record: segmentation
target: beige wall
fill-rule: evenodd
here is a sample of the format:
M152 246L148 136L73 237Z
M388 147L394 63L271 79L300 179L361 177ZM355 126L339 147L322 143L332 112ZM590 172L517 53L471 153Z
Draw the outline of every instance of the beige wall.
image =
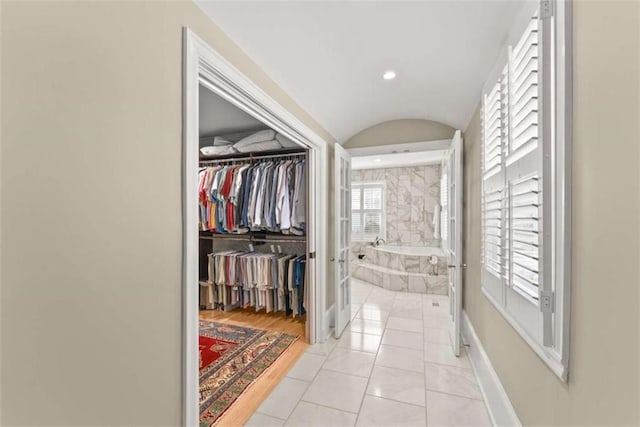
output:
M465 254L468 268L465 280L465 308L523 424L528 425L639 425L640 419L638 409L640 372L638 299L639 277L639 238L640 178L638 170L640 132L638 128L639 106L639 63L638 2L578 2L575 6L574 84L573 197L573 264L571 331L571 352L568 384L561 383L483 296L480 289L479 237L480 213L480 125L477 113L465 132Z
M182 27L187 25L230 60L272 96L327 140L332 138L259 69L191 2L10 2L2 3L2 142L1 151L2 215L1 330L2 346L1 425L178 425L181 420L181 238Z
M342 145L346 148L354 148L414 142L447 139L452 139L455 129L447 125L435 121L416 119L402 119L400 120L393 120L377 124L361 131L352 137Z

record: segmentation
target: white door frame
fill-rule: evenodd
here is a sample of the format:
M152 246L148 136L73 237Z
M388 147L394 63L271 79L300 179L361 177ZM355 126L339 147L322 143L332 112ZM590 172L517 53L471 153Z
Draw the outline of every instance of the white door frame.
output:
M308 250L315 255L315 262L308 262L309 273L314 279L309 294L308 337L311 344L324 339L322 332L325 321L326 265L326 237L320 233L326 229L323 208L327 195L326 173L328 165L327 142L288 111L215 50L188 28L184 28L183 33L183 261L183 350L183 421L186 426L199 426L198 325L198 271L199 248L197 187L198 177L199 130L199 83L203 85L242 110L309 150L308 170L309 200L307 232Z

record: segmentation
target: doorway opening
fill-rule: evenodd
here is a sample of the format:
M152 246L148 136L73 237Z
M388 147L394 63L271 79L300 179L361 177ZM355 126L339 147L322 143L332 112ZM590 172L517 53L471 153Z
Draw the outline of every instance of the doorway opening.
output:
M297 120L187 28L184 37L184 200L183 204L184 220L184 391L185 425L213 423L225 417L243 423L242 415L253 412L279 380L277 372L285 373L306 346L324 338L325 312L325 241L319 237L320 209L327 187L315 171L326 169L326 142Z
M431 310L448 313L448 340L454 355L460 356L461 270L463 266L459 256L461 252L462 172L462 139L459 130L451 140L447 140L349 149L350 159L348 210L349 220L349 271L355 283L350 300L352 304L350 311L351 319L378 320L386 316L392 318L393 310L415 310L414 317L419 320ZM399 295L404 302L394 307L385 302ZM413 317L406 311L401 317ZM421 310L425 303L430 310ZM336 329L337 337L343 331Z

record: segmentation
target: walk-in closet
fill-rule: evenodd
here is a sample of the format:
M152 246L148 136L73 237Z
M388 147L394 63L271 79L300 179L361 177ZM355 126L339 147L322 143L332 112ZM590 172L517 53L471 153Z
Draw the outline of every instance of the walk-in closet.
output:
M309 292L307 261L308 187L308 151L287 137L270 128L205 87L199 86L199 157L198 192L198 223L193 225L199 229L199 290L200 412L201 424L212 424L225 415L237 399L247 399L245 391L265 380L261 373L283 361L292 348L303 348L307 338L307 319Z

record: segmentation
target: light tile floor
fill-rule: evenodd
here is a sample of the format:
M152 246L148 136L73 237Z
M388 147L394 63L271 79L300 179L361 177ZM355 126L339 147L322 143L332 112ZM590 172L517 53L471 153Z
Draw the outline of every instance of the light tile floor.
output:
M389 291L359 280L352 280L352 321L339 340L331 338L324 343L311 346L258 409L246 425L255 426L444 426L480 426L491 424L466 352L458 359L453 355L448 336L448 297Z

